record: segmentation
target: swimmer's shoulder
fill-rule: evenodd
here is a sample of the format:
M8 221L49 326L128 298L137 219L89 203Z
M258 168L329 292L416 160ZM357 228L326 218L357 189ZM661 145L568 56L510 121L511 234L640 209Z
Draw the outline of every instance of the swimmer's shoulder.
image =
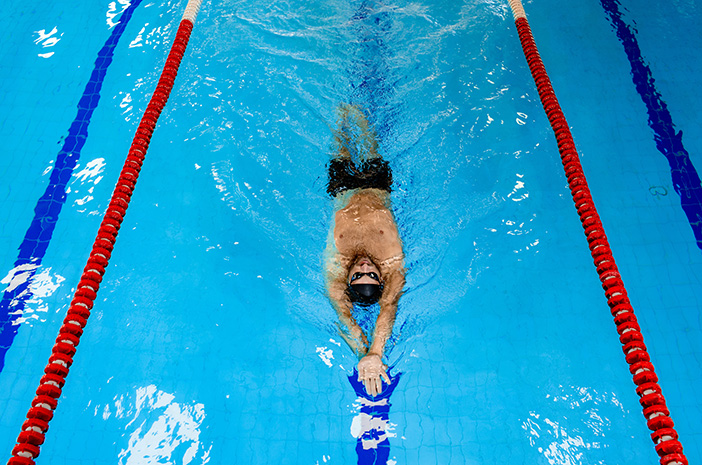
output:
M402 266L402 264L404 260L404 255L401 251L400 253L392 256L381 261L380 264L382 266L392 268L399 266Z

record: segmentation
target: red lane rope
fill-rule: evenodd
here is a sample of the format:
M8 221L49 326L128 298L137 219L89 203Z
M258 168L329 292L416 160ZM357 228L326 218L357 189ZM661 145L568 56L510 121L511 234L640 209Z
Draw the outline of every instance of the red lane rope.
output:
M512 5L515 12L516 24L521 44L545 111L555 134L564 169L572 196L589 244L589 248L617 328L625 357L630 369L649 429L662 465L684 465L688 464L660 387L631 304L613 256L601 221L595 207L575 146L573 138L539 54L527 19Z
M193 27L193 20L183 19L180 23L178 30L156 88L140 122L108 207L98 231L93 247L66 316L61 327L43 376L22 428L7 465L34 465L55 410L82 334L88 319L112 252L121 225L132 196L156 123L169 97Z

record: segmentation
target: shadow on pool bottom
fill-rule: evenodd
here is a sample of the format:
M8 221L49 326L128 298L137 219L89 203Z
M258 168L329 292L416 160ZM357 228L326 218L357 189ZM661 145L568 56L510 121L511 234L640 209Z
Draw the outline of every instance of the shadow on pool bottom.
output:
M354 417L351 427L352 435L357 438L356 451L358 458L357 465L387 465L390 454L390 443L389 438L393 436L389 421L390 397L399 383L402 373L398 372L394 376L388 371L391 381L390 385L384 384L383 392L376 396L371 396L366 393L363 383L358 381L358 373L356 369L348 378L351 385L358 397L357 402L360 407L358 414ZM390 465L395 462L391 461Z

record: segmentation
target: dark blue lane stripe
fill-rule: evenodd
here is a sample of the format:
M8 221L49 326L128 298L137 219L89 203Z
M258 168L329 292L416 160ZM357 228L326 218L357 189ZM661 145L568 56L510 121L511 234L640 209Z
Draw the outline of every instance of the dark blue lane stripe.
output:
M681 205L692 228L698 248L702 249L702 187L699 176L690 159L689 154L683 146L681 131L676 132L672 118L666 104L655 86L651 71L642 56L634 31L623 20L619 8L620 0L600 0L602 5L612 24L630 62L632 73L633 81L639 94L647 109L648 115L648 123L655 134L655 140L657 148L667 159L670 167L673 185L681 200Z
M379 395L374 397L367 394L363 383L358 380L358 372L356 368L348 378L351 385L359 399L364 399L370 402L361 402L360 412L369 416L380 424L386 424L389 420L390 398L399 383L402 373L398 372L392 376L390 372L393 367L389 367L388 374L392 382L388 385L383 381L383 390ZM361 431L361 435L357 437L356 451L358 459L356 465L387 465L390 453L390 444L386 429L375 427L368 430ZM376 443L369 448L363 442Z
M57 156L47 188L34 209L35 215L19 248L19 255L14 268L11 282L4 292L0 304L0 372L4 366L5 357L18 331L19 326L16 322L22 315L25 308L25 302L32 297L30 283L40 265L48 247L62 208L67 199L66 188L80 157L81 151L86 141L91 117L99 102L101 88L108 68L112 61L115 49L133 13L142 0L134 0L123 13L118 24L114 27L110 36L99 52L92 73L79 102L77 115L70 127L62 147Z

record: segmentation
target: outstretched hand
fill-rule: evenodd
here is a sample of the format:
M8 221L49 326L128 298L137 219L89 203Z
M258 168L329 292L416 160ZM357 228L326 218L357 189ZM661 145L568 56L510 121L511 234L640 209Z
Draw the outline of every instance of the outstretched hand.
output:
M361 359L358 364L358 381L364 384L366 392L372 396L376 396L382 392L382 382L383 380L389 385L391 381L386 371L388 367L384 365L380 356L375 354L368 354Z

